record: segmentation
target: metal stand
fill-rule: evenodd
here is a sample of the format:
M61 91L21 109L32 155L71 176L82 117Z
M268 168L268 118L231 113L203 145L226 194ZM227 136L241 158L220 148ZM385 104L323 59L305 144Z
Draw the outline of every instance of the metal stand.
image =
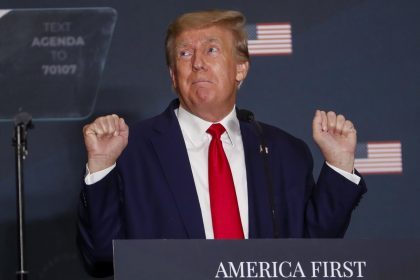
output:
M24 245L24 228L25 224L24 215L24 203L23 174L23 161L26 157L28 153L27 144L27 130L33 128L31 115L25 112L22 112L15 116L15 134L13 140L13 146L15 147L16 169L17 212L17 219L18 231L17 238L18 260L18 268L16 275L18 280L28 280L28 272L25 268Z

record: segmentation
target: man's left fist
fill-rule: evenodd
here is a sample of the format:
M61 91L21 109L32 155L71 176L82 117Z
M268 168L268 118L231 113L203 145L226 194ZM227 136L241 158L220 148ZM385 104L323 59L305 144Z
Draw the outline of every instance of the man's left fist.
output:
M352 122L348 120L346 120L344 116L331 111L328 112L317 110L313 120L313 137L316 143L319 147L326 161L330 164L352 174L354 166L355 151L357 142L357 133Z

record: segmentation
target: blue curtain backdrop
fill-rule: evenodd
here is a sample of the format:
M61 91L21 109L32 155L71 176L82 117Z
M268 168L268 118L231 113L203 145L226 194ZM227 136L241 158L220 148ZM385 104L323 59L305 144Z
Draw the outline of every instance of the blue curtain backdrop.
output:
M164 59L164 35L169 22L182 12L213 8L238 9L246 15L249 24L272 23L290 23L292 32L292 54L252 56L250 73L239 93L239 106L253 111L257 119L280 127L308 142L314 156L316 177L323 160L311 138L311 121L316 108L341 112L356 123L360 148L376 142L397 144L396 158L402 162L402 171L390 172L379 166L379 172L364 175L369 190L355 212L346 238L420 238L420 203L420 184L418 163L420 135L418 122L420 105L420 58L419 15L420 5L418 1L362 0L289 0L171 1L53 0L30 0L10 1L0 0L0 9L23 8L79 7L112 7L118 11L118 19L93 114L84 121L38 122L29 135L29 155L25 163L25 185L27 224L27 261L31 279L91 279L84 271L78 258L75 242L76 212L81 178L84 172L85 156L81 130L84 124L103 114L117 113L125 117L129 124L161 112L174 97ZM0 247L0 279L12 279L16 269L15 234L15 197L14 152L11 143L13 123L3 122L0 126ZM7 44L7 38L0 38L1 44Z

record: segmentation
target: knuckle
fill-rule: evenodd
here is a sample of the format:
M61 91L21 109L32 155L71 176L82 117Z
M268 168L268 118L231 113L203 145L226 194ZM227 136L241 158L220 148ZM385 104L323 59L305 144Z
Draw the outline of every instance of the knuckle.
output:
M345 126L349 128L353 128L354 126L352 122L348 120L345 121Z
M84 134L88 134L89 131L94 131L94 124L92 123L88 124L87 124L83 126L83 132Z
M112 120L112 117L108 115L104 117L103 122L105 124L109 123L110 120Z
M94 122L101 122L107 117L105 116L101 116L97 118L96 118Z

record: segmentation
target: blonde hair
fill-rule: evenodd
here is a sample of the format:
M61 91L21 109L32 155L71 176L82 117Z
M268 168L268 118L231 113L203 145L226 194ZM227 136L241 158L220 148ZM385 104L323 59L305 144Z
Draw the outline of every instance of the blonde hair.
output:
M208 11L203 11L187 13L184 14L175 19L168 27L165 42L166 62L169 67L173 67L174 51L175 47L174 44L175 39L183 32L187 30L198 29L209 27L216 25L224 27L231 31L233 35L237 58L242 62L245 61L249 61L249 55L247 41L247 34L245 28L245 24L246 20L243 14L237 11L229 10L210 10Z

